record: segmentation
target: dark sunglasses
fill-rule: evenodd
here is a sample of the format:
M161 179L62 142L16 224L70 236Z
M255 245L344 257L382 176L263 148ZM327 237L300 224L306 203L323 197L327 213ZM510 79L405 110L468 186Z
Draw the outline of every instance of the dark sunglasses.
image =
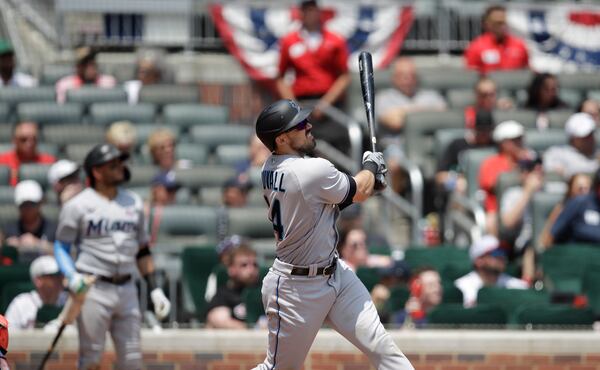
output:
M306 119L289 129L284 132L296 131L294 130L300 131L305 130L308 124L310 123L308 119Z

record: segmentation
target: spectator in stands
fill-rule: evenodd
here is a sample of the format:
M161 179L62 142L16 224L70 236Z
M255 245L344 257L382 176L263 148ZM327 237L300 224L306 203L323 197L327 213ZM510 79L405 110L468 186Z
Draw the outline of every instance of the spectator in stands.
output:
M347 152L349 145L349 140L344 126L323 116L324 110L331 105L341 107L344 94L350 82L350 75L348 71L347 61L349 53L344 39L326 28L322 27L321 13L317 0L301 0L299 4L301 27L280 39L280 49L279 70L276 86L279 94L282 98L296 100L302 105L311 104L316 101L311 117L314 135L324 140L343 152ZM287 81L285 73L292 69L296 75L291 86Z
M164 207L175 203L178 190L181 188L181 184L177 181L175 171L161 171L152 179L151 186L150 201L145 203L145 214L148 225L148 229L150 237L150 245L154 245L158 237L160 226L162 219L162 213Z
M519 160L528 158L531 154L523 145L524 128L520 123L511 120L500 123L494 129L492 137L498 148L498 153L484 160L480 167L479 176L479 185L485 194L484 207L486 211L486 227L489 233L497 236L497 212L498 206L495 191L495 186L498 178L501 173L508 172L514 169Z
M545 249L551 247L552 239L550 231L559 215L562 211L565 205L569 200L581 195L585 195L591 190L592 180L590 175L583 173L578 173L570 177L568 182L567 191L562 201L557 204L552 210L547 219L539 237L539 245Z
M248 202L248 193L252 188L252 184L248 181L244 181L237 177L232 177L225 181L222 187L222 202L225 207L230 208L241 208L246 206Z
M247 248L251 248L247 240L238 235L232 235L224 238L217 244L216 249L220 264L225 267L229 265L229 261L233 250L243 245ZM205 292L205 301L210 302L216 293L218 283L217 278L216 267L208 277Z
M557 243L587 243L596 245L600 245L600 169L598 169L593 176L593 183L590 190L587 194L578 196L566 202L565 206L552 227L550 232L551 236L550 245Z
M475 85L474 89L475 99L475 104L465 108L465 128L470 129L474 128L476 120L477 112L482 111L486 111L491 112L497 109L501 110L505 110L513 108L513 103L511 99L503 97L498 99L497 96L497 90L496 83L491 79L487 77L481 77Z
M378 210L375 210L377 215L369 217L364 216L368 213L368 208L363 208L362 204L358 203L354 203L345 208L340 213L338 220L338 233L341 235L348 232L353 229L361 229L367 231L367 245L386 248L390 249L390 244L387 239L384 232L382 232L376 219L380 215ZM368 225L365 219L369 219Z
M15 186L18 181L18 175L21 164L27 163L50 164L56 161L55 157L49 154L43 153L39 153L37 149L38 139L38 125L32 122L24 121L16 124L13 128L12 137L13 149L4 153L0 154L0 165L9 167L11 172L10 181L10 185Z
M473 271L459 278L455 281L455 285L463 294L463 303L465 307L472 307L476 305L478 292L483 286L494 286L502 288L519 289L526 289L528 286L525 281L510 276L504 273L506 266L506 255L504 250L500 246L499 240L495 236L489 235L485 235L471 245L469 252L470 258L473 264Z
M48 183L56 193L58 204L61 205L83 190L83 186L80 175L80 168L78 164L70 160L62 159L53 164L49 169L47 175L48 179Z
M44 305L64 306L68 295L63 286L63 277L53 256L40 256L32 262L29 269L31 278L36 290L20 294L13 299L6 310L6 318L10 323L10 329L15 330L34 329L38 310Z
M255 251L247 246L241 245L231 252L227 267L227 271L229 279L225 285L218 288L215 295L209 303L207 308L206 323L207 327L222 329L242 329L246 328L246 308L242 298L244 289L256 285L258 281L259 271Z
M236 164L236 172L240 181L252 181L253 177L253 173L260 173L262 166L270 154L268 149L254 133L249 139L248 158Z
M375 101L377 118L380 125L378 134L381 138L381 143L385 147L385 151L392 188L397 192L401 192L404 180L400 165L405 157L403 150L402 138L399 134L403 128L407 114L420 111L440 111L446 109L446 103L441 95L436 91L419 88L416 67L411 58L402 57L395 61L392 67L392 87L379 92Z
M393 314L392 323L400 325L422 327L427 324L427 314L442 302L443 290L439 273L434 268L424 268L415 273L413 278L409 284L410 294L405 306L404 310Z
M367 245L367 233L361 228L355 228L341 232L337 248L340 258L345 261L348 266L354 271L359 267L390 267L393 261L389 256L371 254Z
M596 149L595 133L596 127L596 123L592 117L586 113L574 113L567 121L565 125L565 131L569 139L569 144L550 147L544 154L544 170L547 172L555 172L567 179L577 172L592 173L598 168L599 162L599 154Z
M52 254L54 238L56 229L56 224L43 216L41 209L43 198L43 192L41 186L36 182L32 180L25 180L16 185L14 196L15 204L18 208L19 216L15 223L8 225L4 233L6 238L5 243L17 248L21 257L27 258L36 257L42 254Z
M76 50L76 70L74 75L66 76L57 81L55 88L56 88L57 102L62 103L66 102L67 91L73 89L77 89L85 85L94 86L102 88L110 88L115 87L117 83L115 77L108 75L100 74L96 61L96 52L89 47L81 47Z
M151 133L148 139L148 145L153 164L163 171L167 171L177 169L184 169L193 167L191 161L184 159L176 159L176 137L168 128L159 128Z
M550 123L546 113L551 110L569 108L559 97L559 89L558 80L555 75L548 73L540 73L538 74L534 74L528 88L528 97L525 106L525 108L533 110L537 112L536 125L537 129L546 129Z
M464 53L465 63L468 68L476 70L482 74L486 74L492 71L499 70L507 70L528 68L529 64L528 57L528 52L525 43L520 39L509 33L506 18L506 9L500 5L493 5L486 9L483 16L482 21L484 33L472 41L468 46Z
M136 149L137 139L137 133L135 127L131 122L127 121L118 121L113 123L112 123L106 132L106 141L112 144L118 148L121 152L129 154L131 158Z
M137 59L135 73L136 79L124 82L123 87L127 94L129 104L137 104L139 100L139 94L143 86L157 84L162 82L163 74L162 67L160 60L159 53L154 51L150 52L147 51Z
M491 111L487 110L481 110L476 112L476 117L473 128L467 130L465 137L453 140L448 146L442 156L441 160L438 164L437 172L435 176L436 183L443 189L444 195L455 191L464 195L466 189L466 180L459 167L459 160L460 156L465 150L477 148L489 147L493 147L492 133L494 126L494 121Z
M577 112L581 112L589 114L594 120L599 127L600 125L600 105L597 100L591 99L584 99L580 104L577 109Z
M15 71L15 66L16 66L13 47L7 40L0 39L0 87L33 87L37 85L36 79L29 75Z
M394 260L390 266L378 269L379 281L371 290L371 297L375 305L383 323L388 323L392 321L393 312L390 312L390 308L387 303L391 297L391 290L396 287L401 286L405 286L408 282L411 275L410 269L407 263L402 260Z

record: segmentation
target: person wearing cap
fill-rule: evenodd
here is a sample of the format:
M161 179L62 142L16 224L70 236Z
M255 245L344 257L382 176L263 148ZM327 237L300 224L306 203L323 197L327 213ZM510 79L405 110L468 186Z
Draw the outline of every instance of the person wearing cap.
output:
M232 252L239 247L243 245L247 247L250 247L249 241L239 235L233 234L235 235L228 236L222 239L217 245L215 249L218 256L220 265L215 266L208 277L204 296L206 301L210 302L216 293L218 282L218 270L223 266L225 267L229 265Z
M57 103L65 103L66 99L67 91L73 89L78 89L85 85L89 86L93 86L101 88L111 88L115 87L117 83L116 79L112 76L100 73L96 61L96 52L89 47L80 47L75 51L76 57L76 66L75 74L66 76L57 81L55 86L57 99Z
M598 246L600 245L600 168L594 173L592 185L588 194L577 196L567 201L562 211L551 229L549 245L565 243L581 243L592 244Z
M54 257L46 255L37 258L30 264L30 276L36 290L34 290L17 295L10 303L6 311L6 317L11 326L11 330L33 329L35 327L37 312L44 305L63 306L67 299L68 295L63 286L63 276L60 271L56 261Z
M231 177L224 182L222 188L222 202L225 207L230 208L241 208L246 206L248 202L248 192L252 189L252 185L249 181L245 181L237 177Z
M523 144L523 138L525 130L521 124L512 120L501 122L493 130L492 138L498 149L498 153L487 158L481 163L479 174L479 186L485 192L484 206L486 213L486 224L488 232L495 235L497 234L497 212L498 206L495 191L496 182L501 173L512 171L516 166L519 160L527 158L530 154Z
M504 273L506 266L506 253L500 246L499 240L494 235L486 235L472 243L469 251L469 255L473 265L473 271L455 280L454 285L463 293L463 301L464 307L472 307L476 305L478 292L482 287L490 286L494 287L514 289L528 289L528 284L524 281Z
M463 194L466 190L466 180L459 167L459 158L462 152L469 149L490 147L493 146L492 133L494 126L494 120L491 111L485 110L480 110L476 112L476 117L473 129L466 132L465 137L453 140L448 146L442 156L437 168L437 172L435 176L436 183L446 193L457 191Z
M12 139L13 149L0 154L0 165L9 167L10 171L10 185L13 186L17 185L20 165L24 163L45 164L51 164L55 162L56 158L50 154L39 152L38 149L39 129L36 123L28 121L21 121L14 125L12 131Z
M110 125L106 132L106 142L112 144L116 147L122 152L130 154L130 157L135 151L137 140L137 133L135 127L131 122L127 121L117 121Z
M25 180L16 185L14 196L14 200L19 212L19 216L15 223L9 224L5 230L5 243L15 247L19 250L19 254L23 257L30 254L34 256L52 253L52 244L55 238L56 224L44 217L41 211L41 207L43 199L43 191L40 185L36 182L32 180Z
M15 60L13 46L6 40L0 38L0 87L33 87L37 86L37 80L31 76L15 70Z
M80 176L80 168L78 164L68 159L61 159L53 164L49 169L47 174L48 182L56 194L58 203L59 205L63 204L82 190L83 190L83 185Z
M150 236L150 245L154 245L157 239L162 219L162 213L164 207L175 203L177 192L182 186L180 182L176 180L176 175L174 171L161 171L151 180L151 198L145 205L145 214L148 221L148 229Z
M596 142L595 138L596 124L592 116L586 113L574 113L567 121L565 125L565 131L568 138L568 144L550 147L544 154L544 170L547 172L555 172L567 179L576 173L592 173L598 168L600 159L599 153L596 149Z
M321 8L316 0L303 0L298 2L301 27L284 36L279 43L280 52L276 87L280 97L284 99L296 100L304 105L312 104L316 101L312 116L316 135L342 151L347 151L349 147L349 138L344 134L346 130L336 122L325 118L323 114L326 108L333 105L341 107L344 94L350 83L350 77L348 66L349 51L344 39L323 26ZM294 79L291 86L286 75L289 70L294 72Z

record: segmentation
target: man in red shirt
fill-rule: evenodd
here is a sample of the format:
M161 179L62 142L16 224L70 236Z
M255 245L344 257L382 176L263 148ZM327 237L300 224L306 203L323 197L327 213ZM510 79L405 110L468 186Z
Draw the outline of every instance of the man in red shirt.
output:
M513 170L520 159L526 159L529 155L529 151L524 147L523 142L524 128L520 123L511 120L498 124L493 133L493 139L498 147L498 154L492 156L483 161L480 167L479 178L479 186L485 193L484 205L486 212L486 225L488 233L497 235L497 217L496 213L498 208L497 199L495 192L495 187L500 174Z
M37 149L38 137L38 127L36 123L32 122L21 122L16 124L13 130L13 136L12 141L15 149L0 154L0 166L6 166L10 168L10 186L17 186L19 168L22 163L27 163L50 164L56 161L55 157L49 154L43 153L39 153Z
M344 39L338 35L322 27L321 18L321 13L316 0L305 0L300 2L300 16L302 27L298 30L292 32L280 40L280 50L279 73L276 84L279 95L283 98L300 101L313 100L317 101L312 113L314 134L344 150L348 142L346 137L340 139L340 129L345 132L344 128L329 121L321 120L324 108L341 103L342 97L350 82L350 77L347 66L348 50ZM289 70L294 70L295 78L291 86L284 75Z
M491 71L528 68L528 53L524 42L520 39L508 33L506 18L506 10L503 6L495 5L486 9L483 18L484 33L470 43L466 50L464 55L466 64L468 68L478 70L481 74L486 74Z

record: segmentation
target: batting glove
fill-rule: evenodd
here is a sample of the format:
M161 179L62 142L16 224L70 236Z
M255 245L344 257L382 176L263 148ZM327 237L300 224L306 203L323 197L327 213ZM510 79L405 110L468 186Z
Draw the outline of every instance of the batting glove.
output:
M380 191L384 190L387 186L387 183L385 173L378 173L375 177L374 190L376 191Z
M386 174L387 170L383 154L384 153L367 151L363 154L363 158L362 162L363 168L371 171L375 174Z
M68 288L72 293L76 294L80 294L84 293L89 289L90 285L87 280L85 276L79 273L75 272L71 277L68 282Z
M170 313L171 304L169 300L165 295L161 288L156 288L150 292L150 296L154 306L154 310L155 314L159 320L163 319Z

